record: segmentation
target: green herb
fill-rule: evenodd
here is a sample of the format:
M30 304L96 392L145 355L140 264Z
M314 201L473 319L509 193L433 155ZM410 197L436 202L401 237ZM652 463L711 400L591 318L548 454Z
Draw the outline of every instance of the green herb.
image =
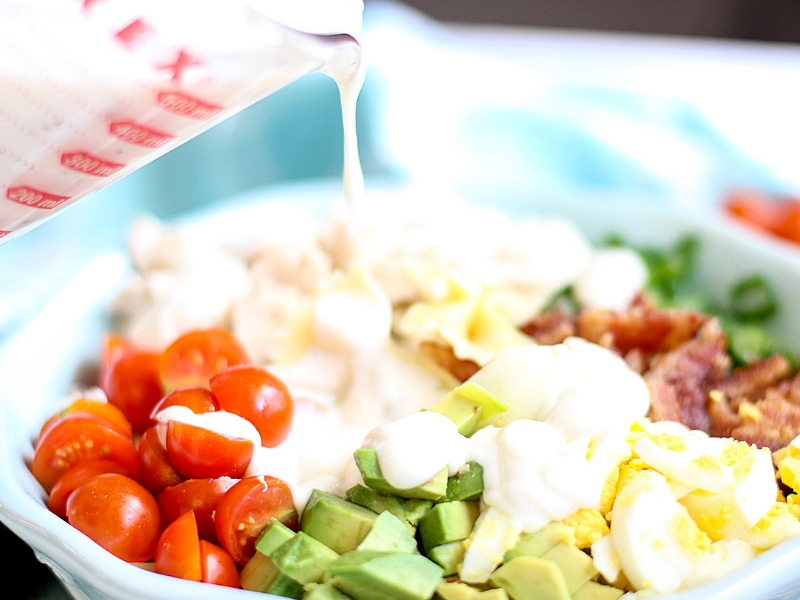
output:
M664 249L645 247L638 248L626 243L619 236L611 236L606 243L613 246L626 246L638 252L647 266L649 277L645 292L659 308L678 308L692 310L717 316L727 336L729 354L736 364L742 364L777 353L783 354L795 365L796 359L777 338L765 329L765 325L779 311L775 295L766 279L758 274L746 277L734 283L729 291L727 303L722 306L716 305L696 290L693 276L701 241L695 236L690 235L680 239L673 247Z

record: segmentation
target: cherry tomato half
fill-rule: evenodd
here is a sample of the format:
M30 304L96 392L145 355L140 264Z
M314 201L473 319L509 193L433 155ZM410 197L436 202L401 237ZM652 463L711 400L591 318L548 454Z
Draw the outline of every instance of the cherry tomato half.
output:
M185 579L238 588L240 583L237 565L227 552L219 546L199 538L194 512L190 510L166 527L159 540L155 553L154 565L156 572Z
M45 433L37 442L31 468L31 472L48 493L59 478L73 465L84 461L102 459L112 460L133 473L138 472L138 451L131 437L121 433L102 419L84 414L75 414L63 418L49 427Z
M250 363L248 355L233 334L224 328L216 327L207 329L190 331L180 336L167 347L159 358L158 367L161 381L166 391L189 387L207 387L211 377L231 366Z
M226 586L236 588L240 588L240 578L239 571L235 562L231 556L222 548L206 540L200 539L200 546L202 578L203 582L218 585Z
M197 525L193 511L190 510L166 526L158 541L154 556L154 564L156 572L175 577L196 581L202 581L201 555Z
M216 532L221 545L239 565L244 565L255 552L255 540L270 518L276 518L292 529L296 529L298 525L298 516L289 486L282 480L268 476L253 476L242 479L228 490L218 504L215 517Z
M59 478L51 490L48 500L48 508L55 514L62 518L66 519L66 507L68 498L73 491L97 475L108 473L116 473L131 476L131 471L112 461L100 459L80 462L74 465Z
M81 398L70 403L67 407L55 414L45 421L40 431L40 437L45 434L49 428L63 418L68 416L80 414L87 416L93 416L104 420L111 426L129 437L132 437L132 426L122 411L116 406L108 402L101 401L85 398Z
M194 511L199 537L217 544L218 542L214 521L214 514L221 499L224 495L238 480L230 477L221 477L217 478L189 479L165 489L156 497L161 509L164 522L168 524L190 510Z
M109 473L96 476L74 490L67 500L67 514L68 522L111 553L127 562L143 562L153 558L158 540L162 532L162 521L157 501L148 490L131 478L120 474Z
M139 480L152 494L157 495L166 488L182 482L185 478L177 472L171 463L166 449L161 443L156 426L152 426L145 431L140 440L138 450Z
M219 404L217 400L207 387L191 387L185 388L177 389L167 394L156 404L151 412L151 418L154 419L159 412L170 406L182 406L187 407L196 414L201 414L207 412L213 412L219 410Z
M107 396L110 403L118 407L131 423L134 432L140 433L153 424L150 415L153 408L163 395L158 369L159 354L139 349L115 336L109 335L106 339L106 346L101 363L101 386Z
M245 365L229 368L210 379L210 388L223 410L234 413L250 421L256 428L261 436L263 446L274 447L284 441L290 432L294 413L294 402L286 385L278 378L263 368Z
M253 454L254 448L253 441L249 439L232 437L201 427L173 420L167 423L166 447L170 462L178 473L187 478L208 478L225 476L239 478L245 473Z

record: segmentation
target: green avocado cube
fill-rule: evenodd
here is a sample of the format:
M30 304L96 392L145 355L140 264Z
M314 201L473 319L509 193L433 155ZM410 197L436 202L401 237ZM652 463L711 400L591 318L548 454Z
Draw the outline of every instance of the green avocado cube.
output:
M466 437L470 437L477 431L482 411L482 406L478 403L453 393L449 393L429 410L443 414L453 421L457 427L458 432Z
M377 515L372 511L327 492L320 490L313 490L301 516L300 523L300 529L313 538L321 542L338 554L343 554L356 548L363 540L372 528Z
M541 558L552 561L559 567L563 574L569 591L572 594L583 585L598 575L598 571L595 567L591 557L586 553L574 546L563 543L560 543L555 546L543 554Z
M484 489L483 476L483 469L481 465L474 461L470 461L460 468L456 474L448 478L447 489L444 497L441 501L478 500L482 494Z
M290 598L301 598L304 592L302 584L282 573L269 556L257 551L252 558L244 565L240 574L240 584L243 589L260 592L268 593Z
M507 593L501 588L497 588L485 590L480 590L462 582L452 581L453 582L443 581L437 586L436 595L437 600L509 600Z
M345 594L360 600L430 600L442 578L443 569L420 554L403 554L366 550L357 550L343 555L328 567L327 581Z
M403 553L419 553L416 538L409 531L405 523L390 512L386 511L377 516L371 529L362 542L358 545L357 550L373 550Z
M440 545L433 548L427 552L428 558L443 568L445 577L456 574L459 570L461 564L462 564L466 550L465 544L463 540L459 540Z
M468 437L472 435L475 431L489 424L493 418L509 409L508 405L481 385L475 381L473 377L455 388L430 409L444 414L453 420L459 428L459 432ZM470 417L470 410L477 413L474 417Z
M550 523L534 533L523 533L514 548L507 552L504 557L504 562L508 562L518 556L527 556L540 557L546 552L564 540L566 535L567 527L559 523Z
M354 452L355 461L363 478L365 485L380 492L406 498L414 498L437 501L445 495L447 487L448 471L447 466L428 481L417 487L401 490L390 485L383 476L379 465L377 453L374 449L360 448Z
M328 565L339 558L339 554L334 551L324 544L304 532L300 531L292 538L274 550L270 556L275 565L280 569L283 574L302 584L320 581Z
M573 591L572 600L616 600L624 594L623 590L610 586L601 584L594 581L588 581L574 592Z
M436 504L420 521L418 531L423 547L426 553L435 547L452 542L466 539L471 533L480 513L479 504L473 501L456 501Z
M268 556L270 556L275 549L281 545L294 537L296 533L277 519L273 518L266 525L259 535L256 541L256 550Z
M326 583L312 583L304 586L305 592L301 600L349 600L349 597L331 585Z
M506 590L509 596L515 600L570 600L571 596L563 574L559 567L552 561L530 556L519 556L499 567L492 575L490 579L491 583Z
M380 514L387 511L393 514L404 522L412 535L414 535L420 519L433 505L433 501L413 498L407 499L379 492L373 489L357 483L346 491L346 497L349 501Z

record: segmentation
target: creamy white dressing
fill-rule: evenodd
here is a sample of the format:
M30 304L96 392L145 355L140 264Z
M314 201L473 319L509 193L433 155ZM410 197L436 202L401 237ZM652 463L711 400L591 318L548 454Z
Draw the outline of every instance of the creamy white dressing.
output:
M565 518L580 508L599 508L603 486L614 468L631 453L625 438L633 422L644 416L649 406L649 395L643 380L612 352L583 340L570 339L566 343L551 347L515 348L504 352L470 379L509 404L509 409L469 438L461 436L450 419L432 411L423 411L377 428L365 437L363 445L376 450L381 470L390 484L403 490L422 484L446 466L451 474L468 461L475 461L484 468L484 503L508 517L523 531L536 531L549 522Z
M601 309L615 311L625 311L646 284L648 275L647 268L639 254L629 249L621 248L601 249L593 255L587 266L577 278L573 288L576 299L586 309Z

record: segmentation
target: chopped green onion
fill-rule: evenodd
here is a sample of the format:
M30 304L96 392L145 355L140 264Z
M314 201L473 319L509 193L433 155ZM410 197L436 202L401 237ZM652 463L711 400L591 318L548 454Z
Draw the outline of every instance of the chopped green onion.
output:
M766 280L761 275L754 275L740 281L733 286L730 293L730 310L733 317L746 322L760 322L770 318L777 312L776 303L774 294Z

